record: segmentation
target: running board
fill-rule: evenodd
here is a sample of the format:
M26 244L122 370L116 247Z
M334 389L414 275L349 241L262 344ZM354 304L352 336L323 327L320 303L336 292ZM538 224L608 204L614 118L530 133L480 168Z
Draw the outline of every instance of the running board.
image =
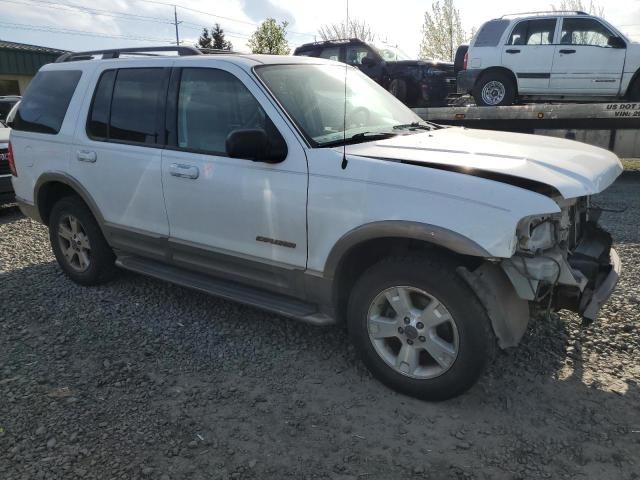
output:
M318 311L317 306L293 298L205 275L155 261L133 256L119 256L116 261L116 265L124 269L152 277L218 297L262 309L307 323L319 326L329 325L335 323L334 319Z

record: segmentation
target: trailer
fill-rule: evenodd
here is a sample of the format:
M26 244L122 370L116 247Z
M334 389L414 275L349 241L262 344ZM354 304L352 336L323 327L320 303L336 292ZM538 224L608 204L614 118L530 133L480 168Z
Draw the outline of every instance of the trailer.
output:
M413 110L425 120L444 125L452 125L483 129L536 134L571 139L597 146L613 151L621 158L640 158L640 103L630 102L614 102L609 103L575 104L533 104L514 106L492 107L464 106L437 108L417 108Z

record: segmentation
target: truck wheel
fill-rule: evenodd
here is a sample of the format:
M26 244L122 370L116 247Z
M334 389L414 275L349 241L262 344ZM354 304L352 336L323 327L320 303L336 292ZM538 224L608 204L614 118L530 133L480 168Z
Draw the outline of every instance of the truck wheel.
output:
M89 286L101 284L112 279L116 275L115 255L107 243L98 225L91 212L81 199L73 196L61 198L54 206L51 212L49 223L49 232L50 240L54 254L63 271L75 282L79 284Z
M399 79L395 79L390 82L389 88L389 92L393 94L397 99L406 104L407 96L407 90L406 81Z
M405 394L427 400L444 400L465 392L477 381L493 352L495 341L486 312L468 286L455 272L455 265L447 261L419 256L387 258L372 266L359 278L351 293L348 305L348 326L350 336L363 361L374 376L388 386Z
M506 106L515 104L516 94L516 88L512 79L506 74L502 72L497 71L484 74L478 81L473 90L473 96L478 106Z

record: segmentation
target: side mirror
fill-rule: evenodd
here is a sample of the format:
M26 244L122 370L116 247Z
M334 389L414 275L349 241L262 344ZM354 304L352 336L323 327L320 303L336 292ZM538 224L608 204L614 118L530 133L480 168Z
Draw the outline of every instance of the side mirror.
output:
M368 67L372 67L378 64L378 60L374 57L364 56L361 61L361 65Z
M278 163L284 160L287 154L286 144L282 141L284 147L279 145L275 146L271 144L265 131L261 129L238 129L230 132L225 142L227 154L233 158L238 158L269 163Z
M608 40L608 46L615 48L621 49L626 48L626 44L624 40L620 37L616 36L610 36Z

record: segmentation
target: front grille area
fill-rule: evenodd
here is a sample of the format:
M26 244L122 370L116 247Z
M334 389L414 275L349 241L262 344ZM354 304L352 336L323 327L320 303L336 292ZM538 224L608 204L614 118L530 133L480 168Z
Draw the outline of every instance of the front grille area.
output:
M3 175L10 174L10 171L8 161L8 149L0 149L0 175Z

